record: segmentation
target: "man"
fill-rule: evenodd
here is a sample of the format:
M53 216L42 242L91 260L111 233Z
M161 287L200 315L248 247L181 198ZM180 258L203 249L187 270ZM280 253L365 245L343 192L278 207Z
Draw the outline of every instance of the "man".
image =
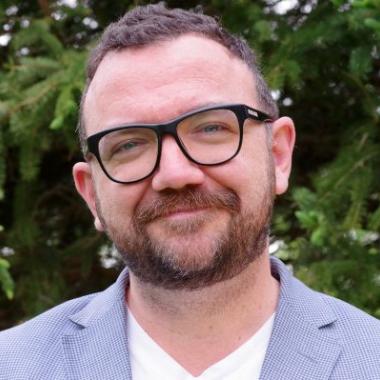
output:
M206 379L380 379L380 323L373 318L339 300L314 292L292 277L282 263L268 256L268 235L274 195L286 192L295 136L292 119L277 116L277 108L261 75L252 52L244 41L228 33L213 19L199 13L168 9L162 4L136 8L108 28L89 59L87 85L82 98L79 131L86 162L77 163L73 170L76 188L91 210L96 228L107 233L128 265L115 284L103 292L67 302L16 328L3 332L0 337L0 379Z

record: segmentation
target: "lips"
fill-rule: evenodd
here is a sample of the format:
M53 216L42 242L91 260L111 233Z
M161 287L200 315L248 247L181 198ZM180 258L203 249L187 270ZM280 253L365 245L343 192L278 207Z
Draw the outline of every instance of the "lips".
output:
M210 209L207 207L203 207L205 208L177 208L172 210L168 210L162 214L156 217L159 218L163 218L168 217L185 215L190 214L188 215L200 213L204 211Z

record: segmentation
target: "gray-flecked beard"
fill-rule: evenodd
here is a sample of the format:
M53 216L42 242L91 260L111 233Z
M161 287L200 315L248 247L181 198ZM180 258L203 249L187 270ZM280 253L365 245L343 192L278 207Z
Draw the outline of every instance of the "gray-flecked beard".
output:
M273 207L274 196L271 188L266 191L265 199L258 203L258 209L250 211L241 210L241 202L237 194L231 190L209 193L195 188L189 187L180 191L165 191L160 193L160 197L150 204L137 208L131 224L127 231L120 226L114 226L106 221L103 216L99 200L97 200L97 212L102 224L108 235L115 245L129 269L140 281L168 289L199 289L232 278L240 273L264 252L269 234L269 225ZM172 211L190 208L197 209L205 208L223 209L232 216L223 234L214 240L208 249L212 251L207 253L208 260L202 260L202 252L197 252L193 255L182 255L179 249L174 249L164 242L152 238L147 231L148 224ZM180 238L182 234L193 234L196 240L196 233L205 221L201 217L186 223L177 223L170 227L176 232ZM183 249L192 250L189 246Z

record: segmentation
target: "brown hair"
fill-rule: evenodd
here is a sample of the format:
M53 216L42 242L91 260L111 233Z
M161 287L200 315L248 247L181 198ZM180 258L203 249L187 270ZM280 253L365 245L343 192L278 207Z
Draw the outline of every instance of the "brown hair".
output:
M97 69L105 55L109 52L135 47L142 47L160 41L166 41L185 34L199 34L217 42L224 46L234 56L239 58L246 63L254 75L258 99L263 110L274 119L278 117L278 108L270 93L269 89L262 75L254 53L247 43L242 37L231 34L214 18L203 14L199 6L194 10L172 9L167 8L164 2L137 7L128 12L116 22L110 24L103 33L99 42L90 54L87 66L87 80L85 89L82 95L78 127L78 132L82 148L84 152L86 135L84 124L83 111L84 100L88 89Z

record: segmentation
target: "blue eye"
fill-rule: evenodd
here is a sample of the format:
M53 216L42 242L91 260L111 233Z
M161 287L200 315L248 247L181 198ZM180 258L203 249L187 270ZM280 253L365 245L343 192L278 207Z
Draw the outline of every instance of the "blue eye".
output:
M118 150L130 150L136 147L142 144L140 144L136 141L129 141L119 146Z
M116 146L112 149L112 153L111 156L119 156L123 155L124 156L128 155L129 156L137 154L140 154L146 150L149 146L148 142L146 140L138 139L130 139L121 142Z
M207 126L203 127L202 131L208 133L216 132L220 131L224 129L223 126L215 124L211 124L209 125L205 125Z

